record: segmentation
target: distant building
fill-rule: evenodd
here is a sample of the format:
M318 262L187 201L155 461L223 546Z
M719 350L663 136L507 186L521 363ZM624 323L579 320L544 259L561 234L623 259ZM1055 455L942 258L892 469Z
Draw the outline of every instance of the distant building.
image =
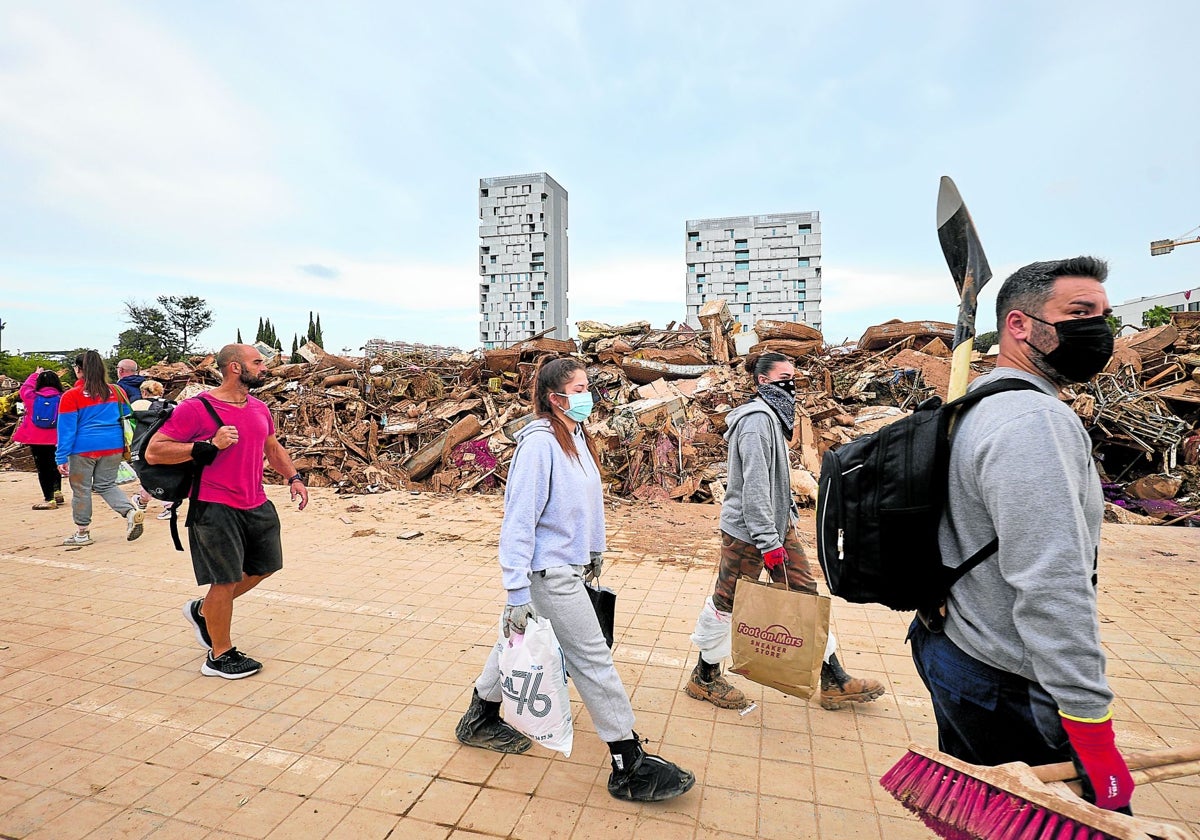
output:
M547 330L552 338L569 339L567 294L568 288L567 192L546 173L529 174L479 179L479 203L480 343L484 349L500 348Z
M732 315L748 328L760 319L801 322L821 330L821 231L818 211L694 220L686 221L685 242L687 323L699 328L698 312L703 304L715 298L727 299Z
M1200 311L1200 288L1194 288L1189 290L1133 299L1113 307L1113 315L1121 324L1142 327L1144 314L1157 306L1164 306L1173 311Z
M401 341L389 341L384 339L377 338L368 340L362 349L367 357L374 357L392 355L421 354L435 358L442 359L461 352L458 347L405 342Z

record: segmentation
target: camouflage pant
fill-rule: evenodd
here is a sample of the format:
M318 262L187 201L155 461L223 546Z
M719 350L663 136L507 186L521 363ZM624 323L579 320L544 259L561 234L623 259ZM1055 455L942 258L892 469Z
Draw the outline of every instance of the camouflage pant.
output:
M721 535L722 545L719 570L713 594L713 605L722 612L732 612L736 582L741 576L748 576L758 580L764 567L763 556L756 546L737 539L722 531ZM789 588L817 594L817 587L812 568L793 528L789 528L783 545L789 558L783 568L777 567L769 573L774 582L783 582L785 570Z

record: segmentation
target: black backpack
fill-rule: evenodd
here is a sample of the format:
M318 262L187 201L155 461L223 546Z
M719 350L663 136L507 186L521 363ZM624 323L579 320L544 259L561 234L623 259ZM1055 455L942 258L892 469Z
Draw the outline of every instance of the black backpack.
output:
M196 504L195 497L198 492L203 466L190 459L177 464L149 464L145 458L145 450L150 440L171 417L178 404L164 399L155 399L148 408L131 412L136 422L130 449L130 464L138 476L143 490L160 501L172 503L170 522L171 534L176 550L183 551L178 532L177 515L179 506L184 500L191 499L184 527L190 527ZM205 407L218 427L225 425L209 401L201 395L196 397Z
M989 543L952 571L942 565L937 533L947 494L950 449L949 426L954 415L989 395L1014 390L1041 390L1035 385L1019 378L1005 378L981 386L946 404L938 396L921 403L911 415L826 453L822 461L817 504L817 555L831 593L854 603L879 603L895 610L925 610L939 605L960 577L998 550L998 539Z

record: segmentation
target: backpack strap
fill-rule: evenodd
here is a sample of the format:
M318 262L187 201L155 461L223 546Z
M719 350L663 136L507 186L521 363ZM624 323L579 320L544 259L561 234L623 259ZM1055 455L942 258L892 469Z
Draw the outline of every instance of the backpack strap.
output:
M1009 391L1030 390L1045 392L1035 384L1016 377L1007 377L986 383L948 404L944 407L957 409L961 412L984 398L995 394ZM945 583L947 592L963 577L989 557L998 552L999 540L998 535L971 555L956 568L945 570Z
M1028 390L1039 391L1046 394L1039 386L1020 378L1014 377L1005 377L1000 379L989 382L969 391L964 395L945 404L945 408L953 408L964 409L985 398L995 394L1009 391Z
M188 496L188 511L184 525L190 528L193 524L197 509L201 503L198 497L204 465L196 464L194 468L192 486ZM209 400L202 395L197 395L197 399L203 404L219 429L224 423ZM178 550L183 550L178 535L176 506L172 507L171 528L172 537Z

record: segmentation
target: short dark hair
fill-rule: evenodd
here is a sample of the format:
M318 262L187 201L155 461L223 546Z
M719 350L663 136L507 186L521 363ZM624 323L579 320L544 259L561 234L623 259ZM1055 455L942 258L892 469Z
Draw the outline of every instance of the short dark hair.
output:
M1040 313L1052 294L1055 281L1061 277L1089 277L1103 283L1109 274L1106 260L1090 256L1080 256L1067 259L1031 263L1017 270L1004 281L998 293L996 305L997 326L1001 328L1008 313L1015 310Z

